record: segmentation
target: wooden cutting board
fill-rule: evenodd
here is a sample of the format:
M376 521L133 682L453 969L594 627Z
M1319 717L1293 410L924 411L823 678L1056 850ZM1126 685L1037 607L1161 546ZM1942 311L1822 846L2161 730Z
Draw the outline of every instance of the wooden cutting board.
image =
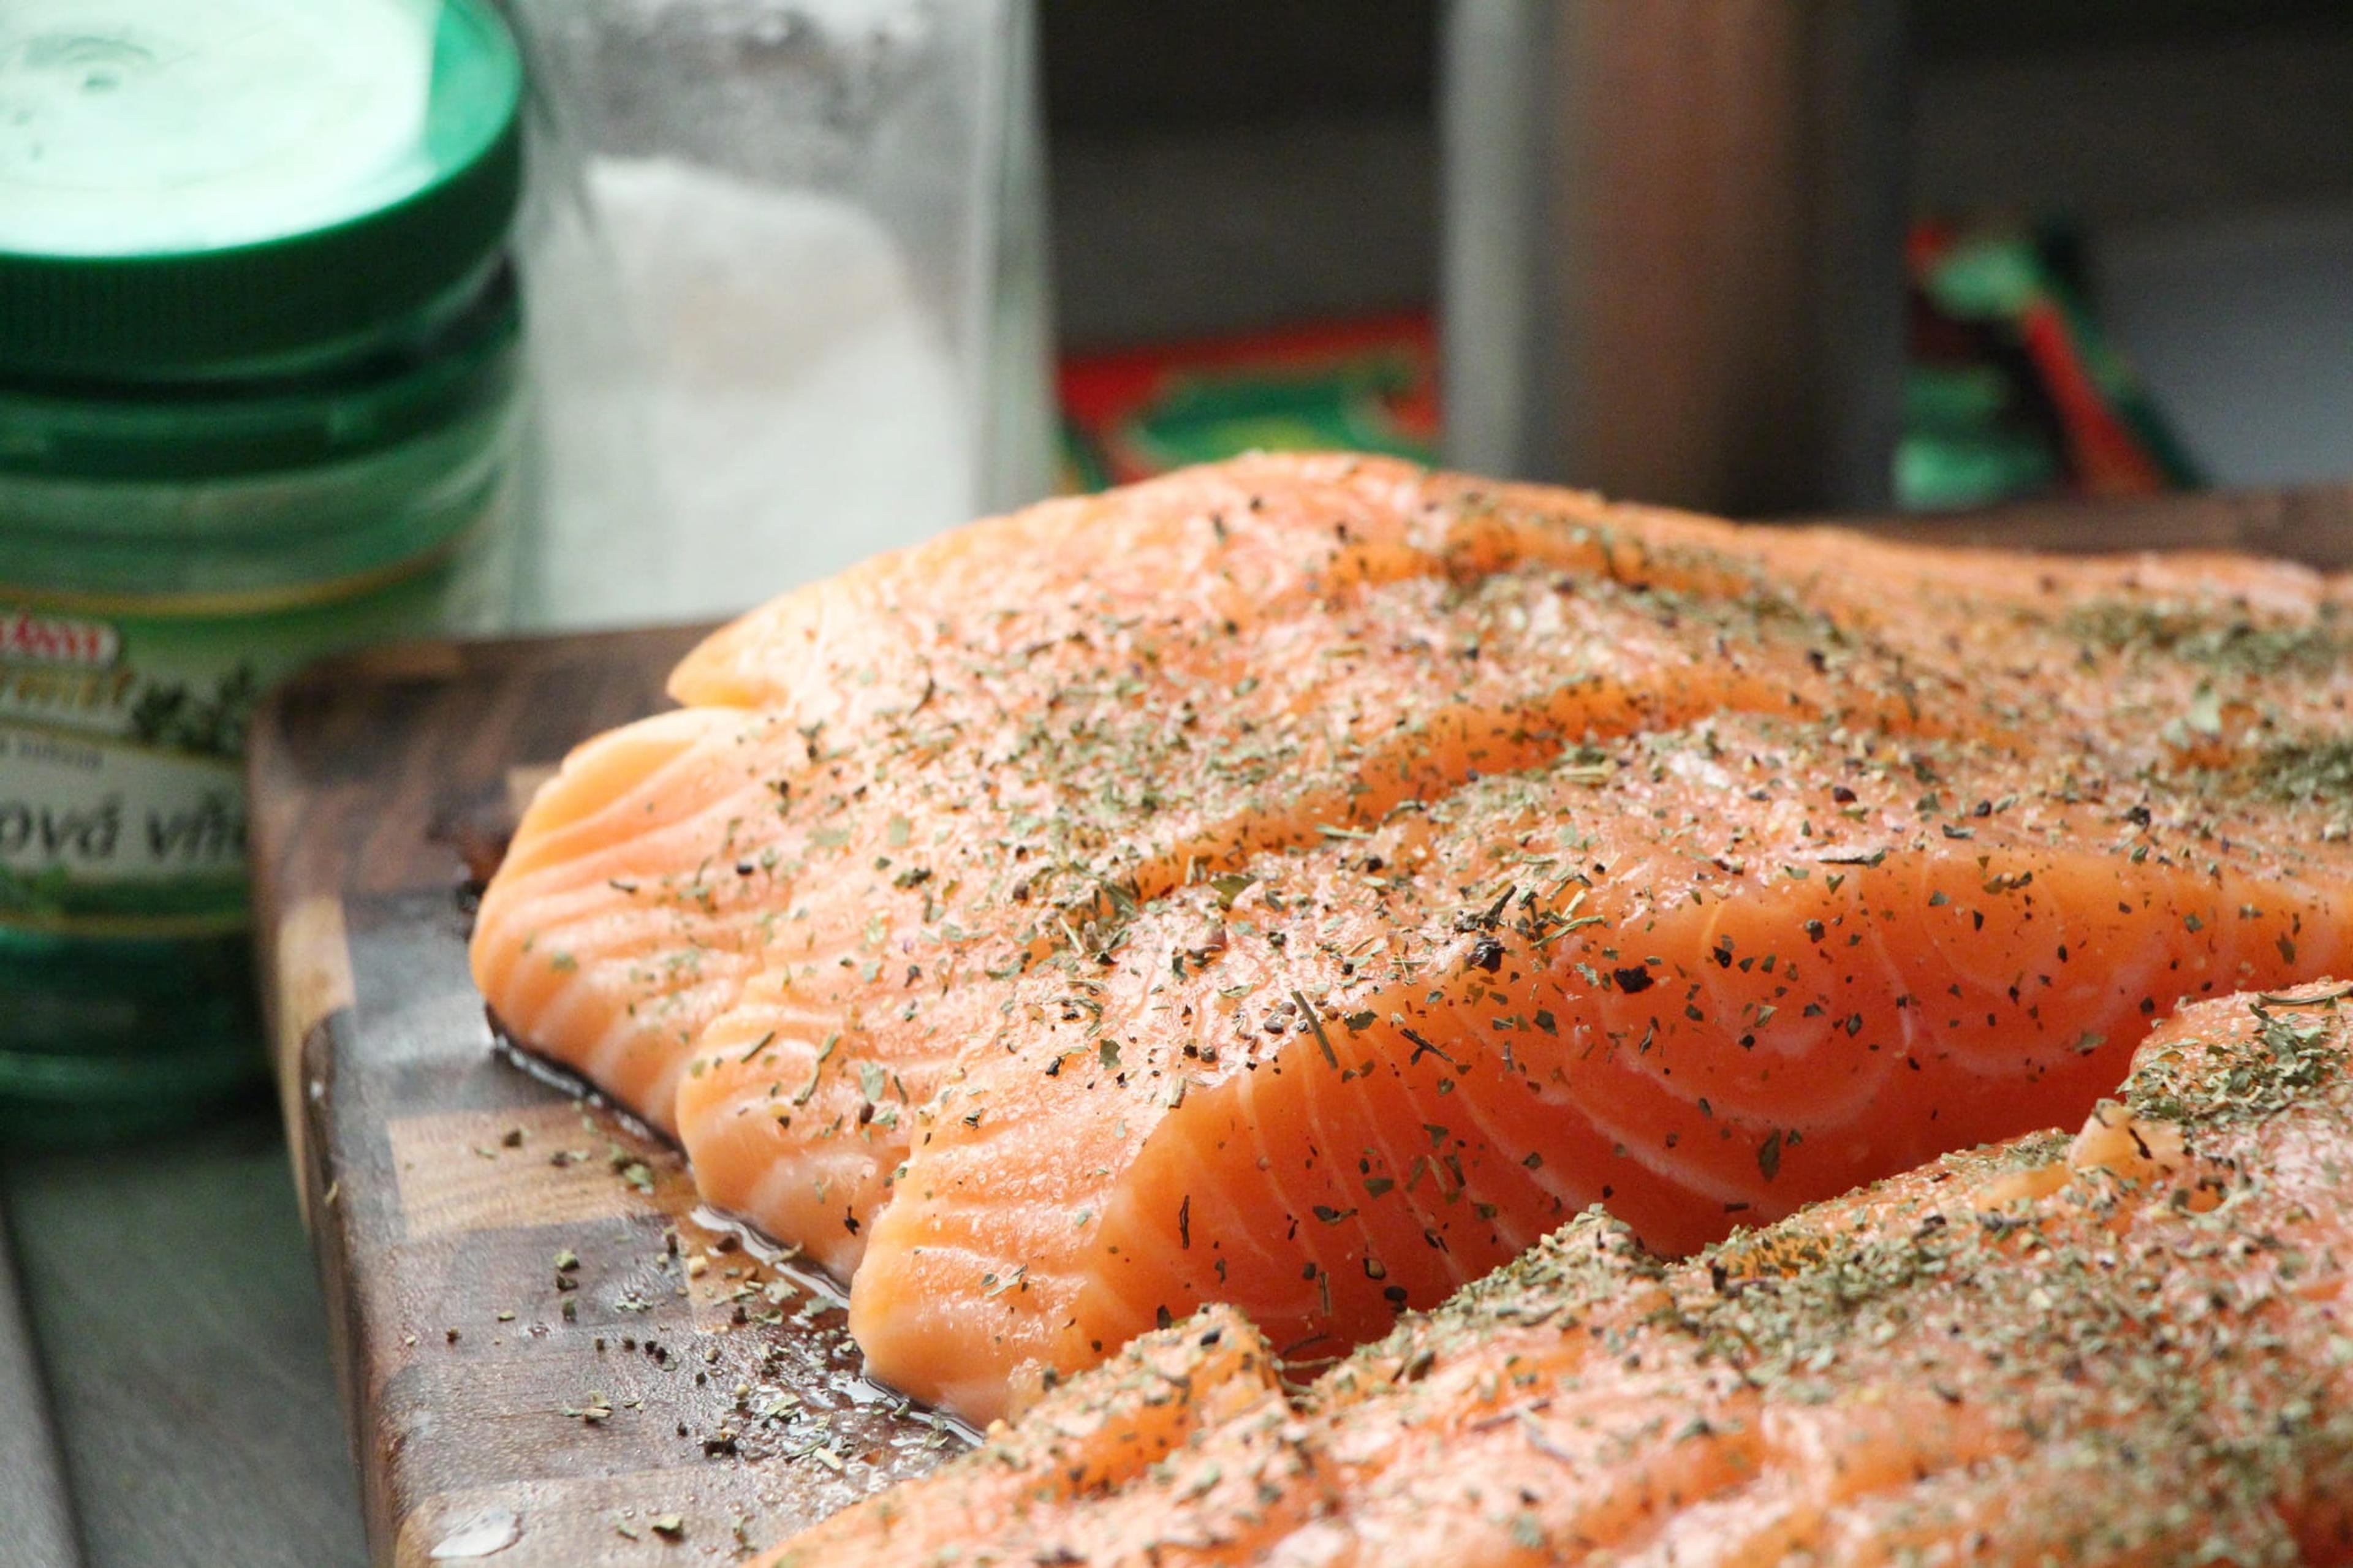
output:
M332 1313L374 1552L379 1564L487 1562L498 1568L732 1561L877 1488L929 1468L961 1439L859 1379L838 1309L693 1216L691 1189L675 1152L567 1089L500 1058L464 965L469 884L491 865L528 788L577 740L661 706L660 679L696 635L686 630L379 650L318 669L278 695L252 737L253 832L265 988L291 1141ZM2237 548L2353 566L2353 490L2329 489L2017 510L1972 521L1888 524L1887 531L2052 549Z
M266 993L292 1147L326 1291L375 1559L388 1565L486 1563L503 1568L729 1562L963 1446L953 1433L861 1381L831 1298L757 1260L726 1231L698 1223L681 1159L656 1138L499 1056L464 963L470 885L501 846L520 796L578 739L661 706L660 679L694 637L683 631L379 650L320 668L272 701L252 734L253 826Z

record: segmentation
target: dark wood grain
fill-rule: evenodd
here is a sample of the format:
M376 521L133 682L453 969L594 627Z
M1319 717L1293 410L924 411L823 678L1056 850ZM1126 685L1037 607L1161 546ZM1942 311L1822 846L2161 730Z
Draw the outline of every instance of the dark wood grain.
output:
M2232 551L2295 560L2332 572L2353 568L2353 484L2288 489L2190 493L2116 502L2056 501L2016 504L1978 512L1873 521L1871 531L1896 537L2062 552L2111 552L2138 551Z
M279 695L259 720L252 744L255 849L266 990L286 1105L337 1342L375 1557L385 1564L425 1564L438 1547L516 1536L491 1559L501 1567L732 1560L744 1539L764 1544L867 1491L929 1467L954 1440L858 1384L837 1311L800 1312L809 1298L749 1260L692 1218L691 1186L673 1151L499 1058L464 964L465 885L494 858L519 797L574 742L662 705L660 679L696 635L683 630L381 650L320 669ZM2353 488L2020 508L1968 517L1873 524L1891 534L2048 550L2236 549L2353 566ZM805 1402L791 1417L760 1415L788 1394ZM567 1249L581 1259L560 1289L555 1258ZM655 1520L678 1514L683 1540L658 1535ZM800 1450L830 1432L829 1459ZM642 1191L615 1163L644 1165Z
M956 1439L860 1381L836 1309L693 1218L691 1185L674 1150L500 1057L465 966L468 882L501 837L518 787L578 740L660 705L659 679L693 639L681 632L383 650L321 668L275 699L251 742L259 917L274 1042L347 1401L374 1558L406 1568L493 1545L499 1568L732 1560L887 1482L927 1468Z

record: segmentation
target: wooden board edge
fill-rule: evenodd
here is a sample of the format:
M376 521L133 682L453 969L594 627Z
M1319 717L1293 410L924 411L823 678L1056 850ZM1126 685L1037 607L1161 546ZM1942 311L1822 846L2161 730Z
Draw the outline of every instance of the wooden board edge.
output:
M2324 571L2353 570L2353 481L2308 485L2210 490L2113 500L2064 499L2016 501L1981 510L1853 518L1829 516L1791 520L1810 524L1856 528L1874 535L1908 542L2063 553L2209 551L2234 552L2295 562Z

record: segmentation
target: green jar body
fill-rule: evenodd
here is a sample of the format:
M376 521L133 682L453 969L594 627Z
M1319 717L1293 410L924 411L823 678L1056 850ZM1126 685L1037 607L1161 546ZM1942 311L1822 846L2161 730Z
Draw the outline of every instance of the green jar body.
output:
M251 968L243 752L252 713L271 686L322 656L379 640L501 626L510 605L521 306L507 254L522 184L522 58L493 0L39 0L0 15L0 1143L78 1141L190 1121L260 1079L263 1058Z
M118 388L104 394L0 388L0 1141L57 1141L129 1133L188 1120L250 1085L262 1068L250 956L242 753L253 706L273 684L323 655L386 639L497 628L511 605L518 415L515 303L502 283L445 342L396 363L376 363L297 386Z

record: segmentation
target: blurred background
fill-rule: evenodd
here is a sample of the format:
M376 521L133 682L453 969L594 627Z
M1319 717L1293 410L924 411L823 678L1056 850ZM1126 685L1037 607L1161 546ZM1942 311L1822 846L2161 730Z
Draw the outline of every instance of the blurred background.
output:
M1847 193L1844 268L1877 268L1877 289L1907 293L1896 343L1907 373L1884 502L1931 510L2057 490L2108 493L2141 484L2259 485L2328 479L2353 470L2353 13L2327 0L2252 0L2240 4L1915 0L1909 6L1798 6L1820 33L1765 41L1748 85L1782 53L1856 52L1810 103L1802 87L1750 117L1755 130L1826 115L1832 137L1871 144L1829 171L1874 186ZM1482 48L1586 8L1379 0L1270 7L1242 29L1215 0L1148 6L1048 0L1042 9L1062 384L1089 475L1140 465L1115 456L1154 426L1153 416L1103 391L1108 351L1155 348L1178 363L1237 351L1231 340L1328 322L1385 332L1396 357L1374 379L1461 394L1441 406L1391 392L1389 437L1486 468L1513 455L1550 477L1627 491L1612 473L1515 455L1493 389L1435 373L1430 328L1454 314L1488 331L1496 295L1528 287L1524 261L1466 271L1460 257L1498 216L1464 186L1482 181L1550 201L1623 213L1630 199L1556 164L1535 186L1510 170L1513 98L1535 95ZM1721 57L1756 45L1757 7L1659 7L1617 39L1680 117L1721 114ZM1556 135L1590 117L1630 129L1622 80L1577 104L1565 88L1581 51L1539 43L1520 57L1556 90L1537 110ZM1743 331L1802 335L1788 297L1757 292L1751 320L1717 326L1694 346L1687 322L1644 321L1661 353L1734 344ZM1741 512L1848 508L1869 489L1855 479L1807 495L1638 494ZM2063 302L2067 331L2030 350L2021 321L2032 282ZM2103 461L2100 414L2118 416L2151 463ZM1205 390L1180 378L1150 411L1184 424ZM1523 336L1558 356L1572 300ZM1730 205L1683 185L1674 208L1694 223ZM2097 366L2095 395L2072 399L2070 362ZM1810 220L1794 198L1755 221L1799 227ZM1670 265L1651 231L1644 264Z
M1962 510L2013 500L2306 482L2346 473L2353 332L2353 19L2326 0L2108 3L1541 4L1534 0L1308 0L1242 17L1223 3L971 5L919 37L891 0L515 3L557 101L538 168L578 163L579 244L544 176L524 265L541 272L542 425L557 447L541 548L523 574L522 624L575 626L707 616L982 510L1261 447L1356 447L1740 516ZM729 567L703 584L662 542L724 536ZM765 189L825 195L832 225L744 198ZM584 300L582 330L543 330Z
M1751 517L1966 512L2008 501L2353 480L2353 10L2338 0L512 0L532 83L517 240L531 372L522 531L495 629L556 629L709 618L982 511L1261 447L1356 447ZM365 1560L324 1317L255 1054L244 1047L231 1111L130 1144L40 1149L20 1117L0 1165L24 1311L0 1279L0 1563L323 1568Z

